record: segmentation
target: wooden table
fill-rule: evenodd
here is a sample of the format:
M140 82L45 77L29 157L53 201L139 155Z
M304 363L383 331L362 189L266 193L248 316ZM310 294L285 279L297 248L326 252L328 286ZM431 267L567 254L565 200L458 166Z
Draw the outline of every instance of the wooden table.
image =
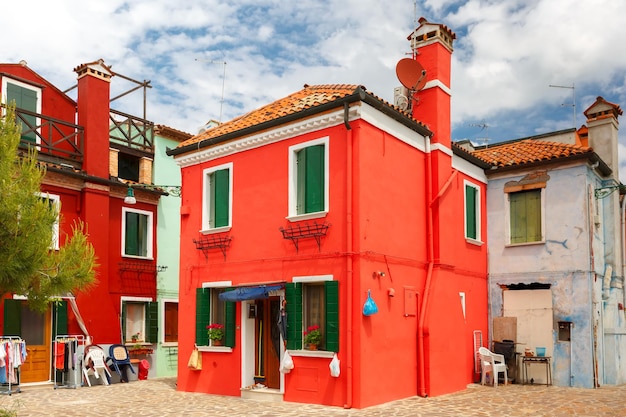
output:
M528 384L528 369L530 365L535 364L541 364L545 366L546 370L546 385L552 385L551 368L551 357L547 357L543 356L542 357L536 356L522 356L522 384Z

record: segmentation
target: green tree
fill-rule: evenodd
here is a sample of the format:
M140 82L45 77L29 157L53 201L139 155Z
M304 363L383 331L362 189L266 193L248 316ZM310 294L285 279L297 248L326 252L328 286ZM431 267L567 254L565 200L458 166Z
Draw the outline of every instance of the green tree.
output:
M57 206L53 205L39 194L41 182L46 172L45 165L38 163L36 147L32 146L27 149L18 149L20 141L20 127L16 124L14 106L8 106L3 117L0 118L0 294L10 292L27 296L30 309L44 312L50 300L57 296L73 291L85 290L95 282L96 257L93 247L89 242L84 223L77 221L72 226L72 233L58 251L50 248L54 237L53 227L57 220L61 223ZM60 243L64 241L63 236L58 236Z

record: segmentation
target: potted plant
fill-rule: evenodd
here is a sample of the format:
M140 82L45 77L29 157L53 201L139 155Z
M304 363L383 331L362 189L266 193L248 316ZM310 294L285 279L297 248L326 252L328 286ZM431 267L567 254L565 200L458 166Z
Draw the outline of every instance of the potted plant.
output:
M211 344L215 346L222 345L222 340L224 336L224 327L222 324L214 323L207 326L208 332L208 336Z
M307 345L309 350L317 350L317 347L321 342L322 337L319 325L310 325L304 333L304 341L305 345Z

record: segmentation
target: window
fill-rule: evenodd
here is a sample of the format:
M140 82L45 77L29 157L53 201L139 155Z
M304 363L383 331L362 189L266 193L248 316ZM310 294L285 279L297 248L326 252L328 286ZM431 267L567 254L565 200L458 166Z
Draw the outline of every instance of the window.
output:
M164 330L162 340L163 343L178 343L178 300L162 300L163 309L162 322L161 326Z
M470 239L476 241L481 241L480 230L480 187L465 181L465 235L466 239Z
M328 210L328 201L329 197L328 190L328 138L325 138L292 146L288 149L290 153L289 168L290 175L289 210L289 217L297 217L297 220L320 217L326 214Z
M223 325L224 336L222 342L223 346L234 347L235 343L235 302L221 301L218 295L226 289L222 288L198 288L196 294L196 345L201 346L214 346L214 342L209 340L207 327L211 324L219 324Z
M543 196L542 189L533 189L508 193L509 216L510 232L509 244L514 244L540 242L544 240L543 233L543 219L542 215L543 209Z
M121 324L124 343L139 343L143 342L156 343L158 335L158 303L149 301L151 299L127 298L122 297L122 305Z
M332 277L302 277L294 278L294 282L285 285L285 296L287 300L287 318L288 324L287 349L302 349L304 332L308 327L318 325L322 334L322 341L317 349L335 352L339 352L339 306L338 281L332 281Z
M2 91L7 93L3 98L5 103L10 104L14 101L17 109L25 110L34 113L41 113L41 89L19 81L3 77L2 82ZM29 114L21 113L16 115L17 123L22 127L22 140L35 143L39 141L35 131L35 127L38 126L38 117Z
M59 249L59 224L60 202L60 196L46 193L37 193L43 201L47 201L52 209L56 211L57 215L56 220L52 227L52 239L50 249L57 250Z
M232 208L231 202L232 198L232 163L204 170L203 173L203 202L202 225L202 231L224 231L231 226Z
M123 152L118 152L118 177L121 178L137 182L139 181L140 163L140 157L122 153Z
M132 209L124 207L122 210L122 256L132 257L136 257L152 259L153 225L152 221L153 213L148 211Z

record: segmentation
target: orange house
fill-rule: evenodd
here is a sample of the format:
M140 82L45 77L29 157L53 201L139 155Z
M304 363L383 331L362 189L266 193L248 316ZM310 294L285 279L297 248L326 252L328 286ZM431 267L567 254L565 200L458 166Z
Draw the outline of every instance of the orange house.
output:
M359 85L305 85L302 90L204 132L168 151L182 168L179 352L178 390L245 397L259 396L288 401L360 408L416 395L431 396L461 390L475 380L474 331L487 332L487 269L484 165L450 141L450 60L454 35L447 27L422 21L410 38L415 56L427 73L418 91L410 91L410 110L391 105ZM188 369L186 360L196 344L204 361L202 370ZM311 329L319 328L322 337L315 348L308 343ZM340 363L340 375L333 376L328 368L335 354ZM280 369L286 352L293 358L293 370ZM223 336L208 337L210 326L222 328ZM377 312L369 311L368 296L375 302ZM286 299L285 316L280 309Z

